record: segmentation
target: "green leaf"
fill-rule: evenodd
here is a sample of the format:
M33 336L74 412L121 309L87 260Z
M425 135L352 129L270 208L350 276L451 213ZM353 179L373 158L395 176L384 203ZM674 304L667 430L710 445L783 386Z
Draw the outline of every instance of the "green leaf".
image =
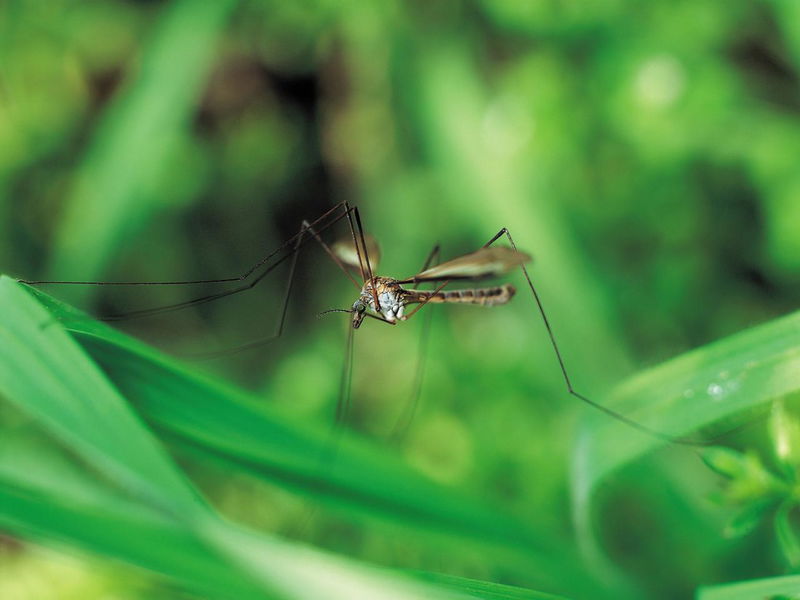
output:
M786 406L786 399L781 399L773 404L769 421L774 455L788 477L795 479L800 468L800 421L795 413Z
M723 447L712 447L702 450L701 457L707 466L722 476L733 479L742 478L748 473L751 462L747 455L736 450Z
M133 416L124 400L58 323L22 287L4 276L0 281L0 392L48 436L44 451L6 433L0 441L0 527L36 540L64 542L161 573L190 588L224 598L278 597L305 600L328 598L458 598L447 590L417 582L404 575L376 569L306 547L242 529L217 517L180 473L144 425ZM155 376L159 371L147 372L145 360L131 352L132 363L138 361L139 375Z
M91 472L49 449L10 439L6 435L0 443L0 528L43 543L65 543L89 552L120 560L171 578L194 590L218 597L235 597L255 598L264 591L248 577L225 564L220 555L202 545L189 528L159 510L128 498L93 478Z
M765 519L768 512L776 506L776 500L761 500L763 501L752 502L732 518L726 525L723 533L727 538L732 538L744 536L752 531Z
M723 447L712 447L701 450L701 455L707 466L728 479L724 484L724 497L731 503L744 503L785 496L789 493L788 486L780 479L765 467L758 455L754 452L743 453Z
M319 500L327 500L337 506L358 513L389 516L395 522L400 514L406 526L437 530L487 543L547 554L546 535L463 496L453 493L417 474L380 449L344 435L334 445L329 430L307 427L286 421L270 411L263 398L255 398L218 380L195 373L176 361L102 323L96 321L37 290L32 291L51 310L53 317L63 321L89 354L101 365L110 378L153 426L191 447L198 447L240 468L304 491Z
M474 598L482 598L488 600L566 600L565 597L518 587L436 573L424 572L412 572L414 576L421 580L432 582Z
M683 436L800 389L800 311L697 349L633 376L615 389L604 404L650 428L676 436ZM586 420L573 462L572 477L574 493L574 508L581 531L589 536L589 512L592 493L602 480L618 469L641 457L645 453L664 444L663 440L638 432L601 414L592 413Z
M162 448L99 368L88 358L80 347L54 320L52 316L37 303L17 284L3 276L0 281L0 395L37 420L50 432L95 467L133 493L145 496L165 509L177 512L194 511L199 503L199 498L190 491L184 478L167 460Z
M776 537L783 556L787 564L792 570L796 570L800 565L800 541L796 527L792 522L792 512L797 510L797 506L790 502L784 502L777 512L775 519L775 527Z
M189 589L219 598L286 598L304 600L365 597L405 600L422 597L455 600L461 597L434 586L415 582L403 574L376 569L312 549L249 532L213 517L194 520L190 523L110 492L73 465L56 461L46 453L39 452L41 461L26 460L26 469L16 467L17 450L30 452L31 448L12 445L6 439L0 447L0 527L38 541L67 543L88 551L121 560L169 577ZM37 467L45 467L49 477L36 476Z
M800 597L800 576L794 575L782 577L759 579L727 584L703 587L698 590L697 600L737 600L770 599L774 597L781 597L796 598Z
M229 468L249 471L257 476L297 490L358 518L379 518L395 527L429 532L467 542L478 547L502 551L512 569L528 574L535 563L538 579L565 589L589 590L596 587L590 577L571 567L580 561L571 550L556 542L553 532L526 524L422 477L381 450L344 434L336 443L335 458L329 458L333 447L329 430L306 427L283 420L264 406L264 401L213 378L196 373L151 348L30 287L30 291L51 313L51 318L68 326L85 351L99 363L112 382L166 440L224 461Z

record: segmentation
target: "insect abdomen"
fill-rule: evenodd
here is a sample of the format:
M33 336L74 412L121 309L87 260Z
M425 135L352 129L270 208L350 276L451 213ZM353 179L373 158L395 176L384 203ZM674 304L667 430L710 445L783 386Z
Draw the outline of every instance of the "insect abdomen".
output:
M427 301L438 303L462 303L475 304L487 306L493 306L507 303L514 295L516 290L511 284L505 284L504 285L485 288L444 291L435 294ZM423 301L431 293L418 292L421 297L416 301Z

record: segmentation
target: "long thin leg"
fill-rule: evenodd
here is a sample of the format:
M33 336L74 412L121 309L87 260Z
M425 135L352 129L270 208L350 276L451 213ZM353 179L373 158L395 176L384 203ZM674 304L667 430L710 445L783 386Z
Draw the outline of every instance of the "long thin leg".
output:
M325 447L320 457L320 468L333 469L338 449L339 440L344 428L350 408L352 382L354 347L354 328L348 327L345 349L336 408L335 418L333 423L329 442Z
M336 408L336 417L327 443L323 445L318 456L318 467L320 471L332 472L335 467L340 437L343 431L343 425L346 419L349 409L352 381L352 375L354 348L354 328L348 326L348 331L344 353L343 365ZM320 508L318 504L312 504L298 526L298 532L305 532Z
M643 433L673 444L698 447L712 445L716 439L737 431L743 427L737 427L710 440L706 440L687 437L673 436L650 428L589 398L575 390L570 379L563 357L556 340L554 332L545 311L538 293L524 264L520 265L528 286L532 293L539 313L545 326L552 347L557 359L568 393L583 402L599 410L612 418L625 424ZM507 228L503 228L482 247L489 247L502 237L506 236L512 248L516 251L516 246ZM406 315L406 319L410 318L425 305L427 301L447 285L450 281L445 281L437 287L431 295L422 302L411 312Z
M558 362L568 393L583 402L601 411L612 418L625 424L643 433L673 444L688 446L708 446L713 444L715 440L742 428L740 426L710 440L670 435L650 428L587 397L574 389L563 357L556 340L554 332L545 311L540 297L524 264L519 264L528 286L531 291L541 317L546 329L552 347ZM482 247L488 247L505 235L513 249L517 250L515 243L507 228L503 228Z
M432 249L425 261L423 266L420 272L428 269L435 261L438 263L440 252L440 245L438 242ZM421 282L417 282L413 284L412 289L417 289Z
M314 238L323 248L328 255L337 265L353 284L357 289L361 289L362 285L355 280L347 267L333 251L328 244L323 241L319 234L308 222L304 220L303 223Z
M283 300L276 329L273 335L248 342L240 345L234 348L204 353L195 353L187 356L191 358L201 359L219 358L262 346L276 340L281 337L284 328L291 292L293 287L300 246L303 239L302 234L310 230L317 240L326 250L330 249L326 245L313 230L307 221L303 220L299 236L293 252L288 281Z
M371 280L374 275L372 270L367 247L363 231L363 228L360 217L360 213L357 206L352 208L357 226L357 230L362 248L363 252L367 275Z
M346 212L352 238L359 264L359 268L362 280L367 282L367 273L362 256L361 249L358 238L356 234L356 230L351 208L349 204L345 201Z
M353 362L354 328L348 326L348 334L346 346L345 359L340 389L340 396L337 404L336 421L337 426L343 425L347 417L349 410L351 394ZM352 207L354 219L347 214L351 229L351 233L358 258L362 276L366 282L366 276L371 281L373 277L359 212L357 207ZM377 296L373 287L373 293L376 304L379 308ZM353 228L354 220L358 231ZM359 251L359 242L362 246ZM340 265L345 269L344 265ZM381 320L385 320L377 316Z
M423 378L427 354L427 350L433 311L427 311L422 324L422 328L419 340L418 353L418 358L413 381L411 398L395 425L390 436L392 440L399 443L406 434L419 405L422 389ZM437 243L428 256L420 272L425 271L436 261L438 263L441 246ZM419 283L414 283L413 289L418 289Z
M292 259L287 286L285 291L278 322L274 334L245 343L229 349L205 353L193 353L187 357L198 359L211 359L236 354L243 351L261 347L274 341L282 336L289 304L290 295L292 290L296 271L296 266L300 247L304 241L303 234L310 234L322 247L328 255L360 290L360 286L354 280L346 267L327 244L322 239L319 234L308 221L303 219L300 230L295 247L292 253Z
M337 404L336 416L329 460L329 468L333 468L335 460L338 438L346 421L350 408L352 392L353 361L354 351L354 327L348 327L348 332L345 353L345 358L340 386L339 398ZM351 229L351 233L359 262L360 270L365 282L373 280L373 275L360 217L357 207L352 207L354 219L348 214ZM378 298L373 286L373 298L380 314L380 306ZM379 316L367 315L388 323L394 324ZM356 231L353 227L355 221Z
M16 281L29 285L42 285L47 284L70 285L120 286L184 285L240 282L249 278L252 274L282 251L296 242L298 238L303 236L301 232L291 238L272 252L261 259L240 275L217 279L151 282L133 281L112 282L106 281L67 281L45 280L31 280L19 279ZM346 202L340 202L310 224L314 228L337 211L344 208L346 212L337 217L334 221L325 225L319 231L323 231L342 218L353 210Z
M426 305L432 298L453 280L449 280L443 282L433 290L431 294L422 301L409 313L405 314L405 320L409 319Z
M303 227L300 232L288 240L259 263L261 267L283 250L284 254L278 258L264 270L246 283L235 288L198 297L173 304L131 311L115 315L108 315L98 318L102 321L120 321L146 317L172 312L191 306L203 304L247 291L256 285L283 262L295 256L300 247L312 238L304 237ZM319 218L304 228L311 231L315 240L321 244L328 254L333 255L330 249L318 235L343 219L349 216L349 212L345 212L326 224L318 230L314 228L314 223L319 223ZM334 257L335 262L348 276L359 290L361 286L357 284L344 266L338 259ZM142 285L173 285L168 282L138 282ZM292 242L296 247L286 252L286 248ZM228 280L209 280L214 283L224 282ZM138 285L135 283L129 282L120 285ZM184 283L198 283L196 282L175 282L175 284Z
M348 326L348 333L345 350L345 356L340 384L339 398L337 404L335 419L335 427L339 430L345 423L349 412L350 406L352 383L354 344L354 329Z
M367 275L363 280L372 282L374 277L369 259L367 246L365 240L359 211L357 207L353 207L353 211L364 258L364 265L362 265L362 275ZM376 309L380 314L381 310L378 294L373 284L371 291ZM361 254L358 249L358 242L354 233L353 237L359 259L361 263ZM352 220L351 225L352 228Z

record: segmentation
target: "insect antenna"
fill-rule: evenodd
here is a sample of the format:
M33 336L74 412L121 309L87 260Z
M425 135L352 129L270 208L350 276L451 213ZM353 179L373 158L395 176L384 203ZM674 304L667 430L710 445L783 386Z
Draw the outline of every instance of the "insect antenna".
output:
M351 309L328 309L317 314L318 318L322 318L321 317L330 313L351 313L354 311Z

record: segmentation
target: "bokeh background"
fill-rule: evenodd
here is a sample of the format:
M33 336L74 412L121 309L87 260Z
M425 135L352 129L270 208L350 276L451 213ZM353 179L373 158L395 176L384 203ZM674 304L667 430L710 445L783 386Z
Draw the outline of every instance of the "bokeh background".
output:
M800 301L800 85L800 6L787 0L722 3L709 0L581 3L473 0L425 2L121 1L7 1L0 6L0 270L17 277L80 280L183 280L236 276L297 232L302 218L313 219L343 199L359 205L366 229L382 244L381 274L402 277L414 273L437 241L445 258L477 249L504 225L534 260L532 271L578 390L600 400L626 374L793 310ZM349 429L396 453L426 475L558 532L566 545L577 545L570 510L570 457L585 408L568 395L530 294L525 289L503 308L433 307L420 407L399 442L392 434L412 398L423 319L390 328L369 321L356 335ZM712 500L718 479L692 452L670 447L617 474L597 531L610 564L651 598L688 597L698 585L779 574L787 568L766 527L732 540L723 530L732 509ZM341 379L347 316L317 312L352 305L355 290L320 250L308 244L301 255L285 333L274 345L190 364L249 389L296 420L332 423ZM416 544L414 539L320 510L305 524L311 500L198 461L182 463L219 510L240 521L377 563L525 585L481 552ZM0 595L17 598L147 597L174 592L160 579L65 548L47 549L9 537L2 540ZM159 317L120 323L119 327L177 356L237 346L273 332L287 275L281 268L251 291L230 299ZM99 316L180 301L215 288L52 288L47 290ZM348 233L340 228L325 233L331 241Z

